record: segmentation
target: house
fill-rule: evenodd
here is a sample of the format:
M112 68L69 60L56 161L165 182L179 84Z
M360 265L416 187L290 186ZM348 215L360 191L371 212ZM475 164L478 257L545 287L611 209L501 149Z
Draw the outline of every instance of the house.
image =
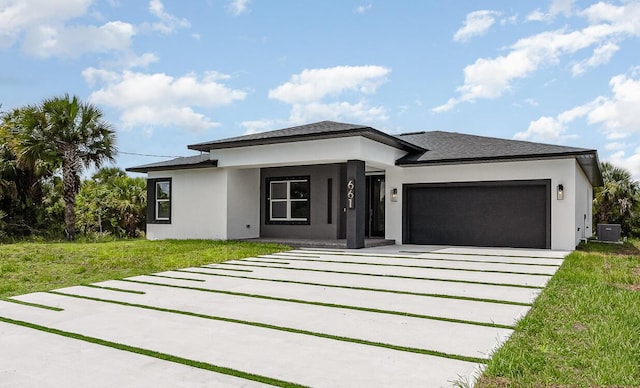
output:
M129 168L128 171L148 173L147 238L152 239L241 239L264 238L346 239L347 248L362 248L366 238L383 238L406 244L489 246L572 250L580 240L591 236L593 187L603 184L596 150L436 131L391 135L367 126L325 121L289 128L189 145L189 149L202 152L198 155Z

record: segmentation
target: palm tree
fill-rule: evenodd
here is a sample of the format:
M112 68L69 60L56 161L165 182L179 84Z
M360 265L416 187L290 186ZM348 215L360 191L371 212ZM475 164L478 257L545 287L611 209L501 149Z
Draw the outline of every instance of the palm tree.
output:
M30 106L23 109L20 124L23 128L18 157L20 163L31 164L45 161L62 168L65 226L68 240L75 239L75 198L80 188L80 175L84 169L93 166L100 167L104 161L112 161L117 152L115 145L115 132L103 118L103 114L95 105L80 102L79 97L66 95L47 99L37 106Z
M639 185L637 181L633 180L632 174L627 170L623 168L615 166L608 162L602 162L601 168L604 184L602 187L596 188L594 202L594 212L597 222L602 223L617 223L621 224L623 232L627 234L631 231L633 224L634 211L638 203L638 193Z

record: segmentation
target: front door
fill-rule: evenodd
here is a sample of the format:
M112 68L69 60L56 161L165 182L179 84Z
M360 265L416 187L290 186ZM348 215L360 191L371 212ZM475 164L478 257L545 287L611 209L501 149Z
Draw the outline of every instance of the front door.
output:
M370 238L373 237L377 237L384 238L385 232L385 179L384 175L371 175L366 177L366 203L366 207L367 213L366 218L365 235Z

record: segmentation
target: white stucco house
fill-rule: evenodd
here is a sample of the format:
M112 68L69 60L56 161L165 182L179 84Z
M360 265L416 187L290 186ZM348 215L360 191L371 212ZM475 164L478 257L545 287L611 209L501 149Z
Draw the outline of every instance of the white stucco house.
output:
M190 145L189 149L200 151L198 155L129 168L128 171L147 173L148 179L147 238L152 239L241 239L264 238L345 239L348 248L363 248L366 239L379 238L410 244L486 246L572 250L580 240L591 236L593 187L603 184L596 150L435 131L391 135L367 126L325 121L290 128Z

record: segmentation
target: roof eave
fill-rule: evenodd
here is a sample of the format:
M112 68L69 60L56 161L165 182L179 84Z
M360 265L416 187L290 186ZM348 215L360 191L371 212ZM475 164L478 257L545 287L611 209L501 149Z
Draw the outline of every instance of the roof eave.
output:
M124 169L128 172L146 173L150 172L159 171L165 171L178 170L193 169L208 168L217 167L219 161L215 160L209 160L193 164L189 164L160 166L136 166Z
M421 147L375 129L370 127L361 127L363 128L350 129L326 133L303 134L261 139L240 140L225 142L213 142L188 145L188 149L206 152L217 149L237 148L261 145L277 144L304 141L322 140L327 139L357 136L361 136L402 150L414 152L422 152L427 151Z
M397 166L405 167L427 165L439 165L468 164L482 162L490 162L536 160L575 158L593 187L603 186L603 183L596 150L585 150L582 151L542 154L510 155L486 157L454 158L422 161L418 160L407 160L403 161L406 157L401 158L396 161Z

